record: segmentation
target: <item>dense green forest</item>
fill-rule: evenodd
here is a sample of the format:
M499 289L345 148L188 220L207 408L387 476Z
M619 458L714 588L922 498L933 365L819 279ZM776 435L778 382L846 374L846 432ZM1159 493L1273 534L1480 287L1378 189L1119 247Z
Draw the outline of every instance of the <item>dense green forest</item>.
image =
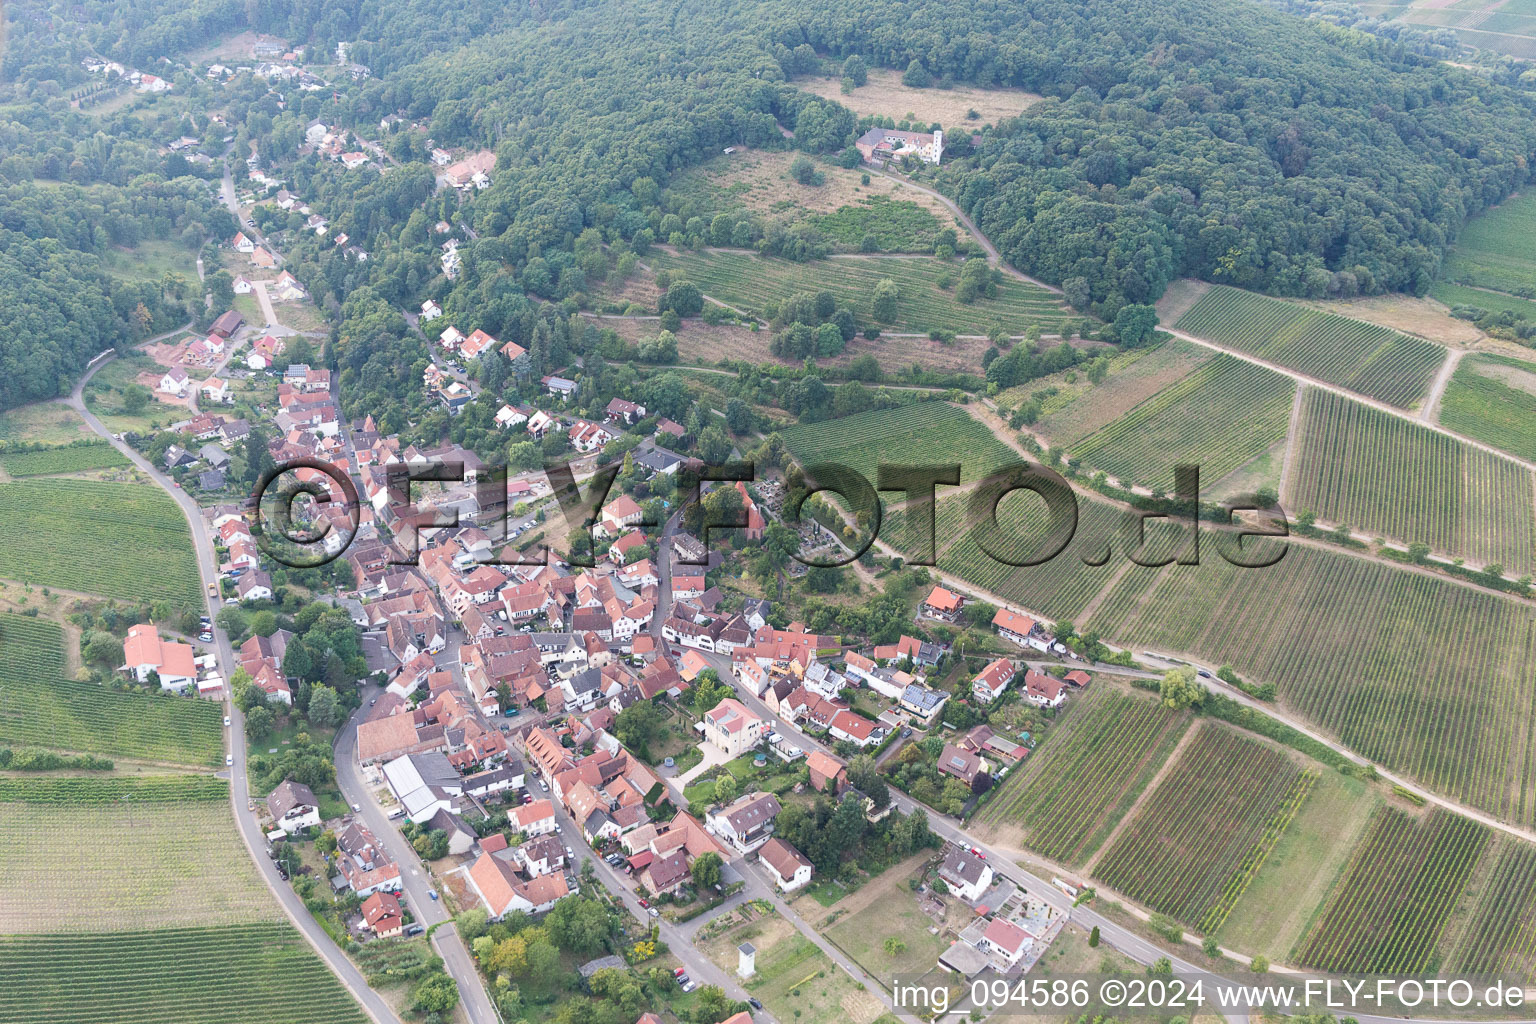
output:
M1174 277L1189 275L1295 296L1425 290L1464 220L1527 182L1536 148L1536 101L1529 94L1431 59L1432 43L1302 19L1247 0L997 0L960 6L927 0L605 0L552 0L524 5L391 3L200 0L181 4L11 4L11 30L29 43L4 68L14 101L0 125L20 141L6 180L62 175L82 182L122 177L116 160L89 160L96 139L58 97L80 79L82 52L142 61L171 57L239 28L270 32L323 58L343 39L374 74L330 91L280 96L243 76L221 92L238 152L250 141L371 258L360 263L322 240L292 232L290 266L332 314L367 308L343 333L368 335L382 366L355 379L383 382L425 354L401 322L381 326L376 310L437 298L463 330L479 327L529 348L536 323L529 299L581 298L611 262L669 237L703 238L714 211L668 198L670 176L732 144L842 154L867 121L796 86L796 77L857 53L871 66L912 69L939 89L956 82L1025 88L1047 99L1001 125L956 125L937 184L960 201L1017 267L1063 286L1074 306L1111 320L1123 304L1154 301ZM397 113L408 124L381 138L396 166L381 175L299 155L303 126L315 117L379 138L378 119ZM425 143L496 150L494 185L480 193L434 192ZM767 249L801 259L824 250L810 228L754 223L745 234ZM432 222L449 220L465 240L462 271L452 283L441 276ZM105 130L132 140L144 125L123 121ZM187 89L207 88L185 73Z

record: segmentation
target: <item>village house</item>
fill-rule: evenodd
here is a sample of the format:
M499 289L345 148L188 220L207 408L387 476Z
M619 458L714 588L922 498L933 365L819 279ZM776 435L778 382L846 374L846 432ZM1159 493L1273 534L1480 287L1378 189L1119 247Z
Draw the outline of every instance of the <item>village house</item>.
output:
M922 611L925 616L947 622L954 622L963 606L963 598L943 587L936 585L922 603Z
M754 714L738 701L732 698L727 698L704 715L700 723L705 739L732 759L756 747L767 735L770 730L768 723Z
M994 878L992 869L986 861L961 845L947 845L939 870L939 875L954 894L968 902L976 902L990 887Z
M1011 683L1015 674L1015 667L1008 658L998 658L991 662L972 680L972 694L983 703L990 703L1002 695Z
M362 903L360 910L365 927L372 931L377 938L389 938L398 937L402 934L404 925L403 911L397 897L392 892L375 892Z
M728 806L710 811L706 818L707 828L717 836L729 843L741 854L748 854L759 848L772 837L774 820L782 808L777 798L769 793L755 793L742 796Z
M782 892L791 892L801 888L810 882L814 869L812 863L789 843L778 837L773 837L764 844L759 852L759 860L768 870L775 883Z
M151 624L138 624L129 629L123 645L125 660L123 670L131 673L138 682L147 683L152 673L158 678L162 690L182 690L196 683L197 675L194 650L191 645L172 641L162 641L155 626Z
M277 827L288 833L321 825L321 818L318 802L310 787L285 779L266 799L266 806Z

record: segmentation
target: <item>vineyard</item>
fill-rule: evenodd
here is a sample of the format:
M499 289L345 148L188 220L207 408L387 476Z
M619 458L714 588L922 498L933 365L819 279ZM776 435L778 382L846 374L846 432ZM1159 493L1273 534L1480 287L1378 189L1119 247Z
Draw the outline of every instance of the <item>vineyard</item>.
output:
M877 480L877 465L882 462L894 465L960 464L962 484L973 481L1002 466L1024 460L996 439L985 426L959 408L940 402L923 402L903 407L859 413L838 419L791 426L781 434L792 456L805 467L827 462L844 465L861 473L873 486Z
M996 829L1023 828L1025 847L1069 865L1081 864L1106 835L1189 724L1188 717L1163 709L1157 701L1120 694L1107 694L1080 701L1067 718L1052 729L1044 745L1032 755L1025 770L1015 773L984 807L975 820Z
M1458 366L1442 397L1438 420L1443 426L1528 460L1536 460L1536 365L1498 356L1478 354L1465 357Z
M9 475L16 478L81 472L91 470L126 467L130 462L107 442L55 447L31 451L19 451L0 453L0 464Z
M6 543L0 546L0 577L46 586L54 586L126 600L165 600L193 606L201 599L201 583L186 519L173 500L156 486L43 478L0 484L0 519L7 527Z
M960 264L931 258L870 257L818 260L805 263L735 252L690 252L674 255L658 250L646 258L657 270L668 269L687 278L713 299L769 317L782 300L800 292L829 291L862 321L869 321L874 288L883 278L893 281L899 289L897 320L879 327L890 332L926 333L933 330L986 335L997 322L1016 335L1037 324L1047 333L1055 333L1072 315L1051 292L1005 276L997 288L997 297L966 304L955 298L955 288L941 289L938 282L944 273L958 279Z
M1304 802L1316 774L1299 768L1282 751L1233 730L1212 726L1201 729L1093 869L1094 876L1121 892L1208 935L1220 927Z
M1536 847L1524 842L1503 839L1503 846L1490 878L1457 949L1448 960L1450 969L1467 974L1490 975L1512 973L1528 984L1536 979Z
M367 1024L368 1018L300 936L288 924L272 924L211 928L184 928L97 935L38 935L0 940L0 1019L10 1024L246 1024L258 1018L266 1024Z
M1290 508L1311 510L1325 520L1407 543L1424 542L1437 552L1462 557L1478 565L1497 564L1517 575L1536 572L1536 485L1531 473L1510 461L1415 423L1314 387L1304 397L1303 427L1298 433L1293 475L1285 499Z
M1235 348L1325 382L1335 384L1401 408L1410 408L1424 396L1446 353L1440 346L1379 326L1217 284L1204 294L1176 325L1178 329L1219 344Z
M217 765L223 757L220 706L212 702L188 700L143 692L117 692L94 684L32 679L0 681L0 745L43 748L192 765Z
M1472 588L1314 546L1293 544L1277 566L1242 570L1217 557L1203 557L1200 566L1171 566L1162 571L1133 569L1116 582L1085 626L1127 646L1194 653L1211 664L1230 664L1242 677L1277 683L1283 702L1367 759L1413 777L1440 792L1511 821L1529 824L1536 814L1529 780L1536 763L1530 737L1533 708L1528 666L1536 652L1536 615L1528 605Z
M102 793L54 791L51 795L68 798L66 803L0 803L0 934L107 930L272 920L278 912L230 818L227 802L177 798L175 802L139 802L132 790L124 790L116 801L101 803Z
M23 803L77 807L106 806L125 802L166 803L223 801L229 798L228 781L206 774L155 776L30 776L0 775L0 803Z
M1123 481L1145 484L1172 491L1175 464L1199 465L1203 481L1214 482L1253 460L1285 438L1296 386L1288 377L1248 362L1223 354L1074 446L1072 454L1093 469L1101 470Z
M1466 224L1445 260L1444 277L1451 281L1512 293L1529 295L1536 286L1536 260L1531 251L1531 239L1536 232L1536 192L1530 192L1512 197Z
M1125 564L1125 557L1136 542L1128 528L1134 523L1125 512L1108 503L1079 496L1076 527L1062 552L1038 565L1014 566L995 557L980 545L983 537L992 551L1018 561L1042 558L1061 543L1062 533L1053 531L1042 499L1026 491L1006 497L997 507L997 530L974 517L969 495L955 495L936 504L935 531L939 567L1007 600L1055 619L1076 619ZM1142 554L1150 560L1152 554L1176 551L1184 535L1167 520L1151 520L1146 523L1147 544ZM910 552L907 515L899 510L888 515L882 525L881 539L903 552Z
M1468 819L1438 810L1420 820L1390 807L1378 811L1370 828L1293 957L1299 965L1337 973L1420 974L1434 962L1438 944L1469 876L1488 842L1488 829Z
M0 683L10 680L61 679L65 673L63 630L55 622L43 618L0 612Z

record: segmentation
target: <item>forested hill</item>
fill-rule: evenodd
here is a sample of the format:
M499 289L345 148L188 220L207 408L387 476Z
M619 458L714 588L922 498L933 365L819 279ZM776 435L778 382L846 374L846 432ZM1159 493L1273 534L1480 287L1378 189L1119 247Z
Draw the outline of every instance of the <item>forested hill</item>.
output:
M1022 87L1051 97L1026 116L986 134L978 157L955 162L943 179L1020 268L1089 293L1098 312L1157 297L1171 277L1187 274L1278 292L1423 290L1463 220L1527 181L1536 147L1536 105L1529 96L1398 50L1384 40L1288 16L1244 0L1004 0L962 5L925 0L687 0L619 0L573 7L429 58L393 76L385 92L452 142L502 144L497 185L473 205L480 235L502 235L504 256L517 265L531 241L548 250L587 224L633 229L650 198L630 193L731 142L774 143L775 118L808 150L834 150L849 143L855 119L830 102L811 99L787 80L820 53L901 68L918 59L936 78Z

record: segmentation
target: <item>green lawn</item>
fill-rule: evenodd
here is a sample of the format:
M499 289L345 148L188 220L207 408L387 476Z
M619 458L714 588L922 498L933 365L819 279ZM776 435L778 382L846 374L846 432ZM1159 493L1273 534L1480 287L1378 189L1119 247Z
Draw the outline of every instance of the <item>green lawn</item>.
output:
M1278 963L1286 958L1346 861L1380 797L1360 781L1331 770L1320 775L1304 804L1216 935L1221 944L1244 953L1261 953Z
M1022 334L1028 327L1038 325L1047 333L1054 333L1071 315L1052 293L1005 276L996 297L964 304L955 297L955 286L945 289L938 284L945 273L958 280L960 262L927 257L864 257L800 262L732 252L686 252L675 255L659 249L646 258L656 268L680 272L714 299L767 316L787 297L800 292L831 291L840 304L852 310L861 321L870 321L873 289L883 278L896 282L900 295L896 321L879 326L894 333L926 333L934 329L963 334L986 334L998 323L1010 334Z

